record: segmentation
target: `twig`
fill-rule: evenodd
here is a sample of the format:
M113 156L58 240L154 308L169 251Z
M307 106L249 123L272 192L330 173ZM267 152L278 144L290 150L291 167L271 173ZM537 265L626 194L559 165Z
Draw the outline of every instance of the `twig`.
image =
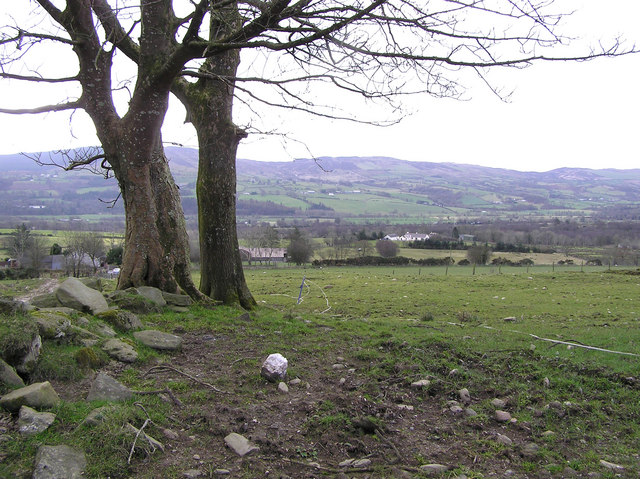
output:
M237 363L242 361L249 360L258 359L258 357L243 357L233 361L231 364L232 365L236 364Z
M284 461L294 464L313 468L319 470L334 473L348 473L369 472L373 472L373 469L369 468L340 468L340 469L321 466L316 463L308 463L294 460L286 458L283 458Z
M148 423L152 422L146 410L143 405L137 402L133 404L142 409L147 417L147 418L140 429L138 429L131 448L127 463L130 464L135 448L138 438L143 432L143 430L147 425Z
M395 445L387 438L385 436L382 432L380 428L377 428L375 432L378 437L379 437L388 445L393 449L397 457L397 459L395 462L391 462L391 464L396 464L399 462L404 460L404 458Z
M217 392L221 393L228 394L228 392L221 390L210 384L200 380L178 369L168 365L164 365L155 366L149 369L143 376L144 377L154 372L161 372L172 371L182 375L192 380Z

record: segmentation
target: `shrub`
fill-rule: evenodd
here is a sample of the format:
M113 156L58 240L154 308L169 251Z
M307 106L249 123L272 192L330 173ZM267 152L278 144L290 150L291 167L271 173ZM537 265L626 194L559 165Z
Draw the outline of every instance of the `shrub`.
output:
M388 258L395 257L398 252L398 246L395 242L388 240L380 240L376 242L376 249L380 255L384 258Z

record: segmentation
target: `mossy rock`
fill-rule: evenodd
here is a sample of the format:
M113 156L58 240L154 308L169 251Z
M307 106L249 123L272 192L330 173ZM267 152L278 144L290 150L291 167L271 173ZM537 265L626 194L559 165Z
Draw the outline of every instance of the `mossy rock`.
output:
M97 369L105 364L104 358L100 355L93 348L85 347L78 350L75 354L75 358L81 368L86 369Z
M109 310L102 313L97 314L96 317L112 326L117 330L125 332L143 328L142 324L138 317L132 312L124 310Z
M17 366L31 348L35 337L39 335L38 325L32 316L19 316L0 317L0 357L12 366Z
M139 314L147 314L162 311L162 307L148 300L139 294L135 288L131 288L127 290L117 290L107 295L107 299L110 305Z
M58 299L55 293L54 292L34 297L30 300L30 304L38 308L55 308L60 306L61 304Z

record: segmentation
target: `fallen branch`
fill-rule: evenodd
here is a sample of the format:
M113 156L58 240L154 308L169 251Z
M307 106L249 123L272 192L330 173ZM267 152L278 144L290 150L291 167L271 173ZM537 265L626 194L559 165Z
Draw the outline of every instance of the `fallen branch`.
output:
M200 380L191 375L184 372L178 369L168 365L160 365L150 368L143 376L143 378L150 374L158 372L163 372L172 371L188 378L195 382L211 389L217 392L227 394L228 392L219 389L211 384Z
M169 388L164 388L166 389L151 391L133 391L134 394L139 395L143 395L160 394L164 393L168 395L176 406L182 407L182 403L173 393Z

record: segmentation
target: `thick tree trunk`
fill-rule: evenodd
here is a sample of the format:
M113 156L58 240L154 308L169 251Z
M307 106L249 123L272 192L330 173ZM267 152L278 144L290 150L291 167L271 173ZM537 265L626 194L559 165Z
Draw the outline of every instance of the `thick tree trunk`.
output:
M246 284L238 244L236 220L236 154L239 141L246 136L245 132L237 127L232 120L233 82L223 78L234 77L239 63L239 52L230 51L207 60L201 69L206 75L193 84L180 83L173 89L187 109L189 119L196 129L199 141L199 164L197 188L201 267L200 291L213 299L229 304L239 304L248 310L257 305Z

